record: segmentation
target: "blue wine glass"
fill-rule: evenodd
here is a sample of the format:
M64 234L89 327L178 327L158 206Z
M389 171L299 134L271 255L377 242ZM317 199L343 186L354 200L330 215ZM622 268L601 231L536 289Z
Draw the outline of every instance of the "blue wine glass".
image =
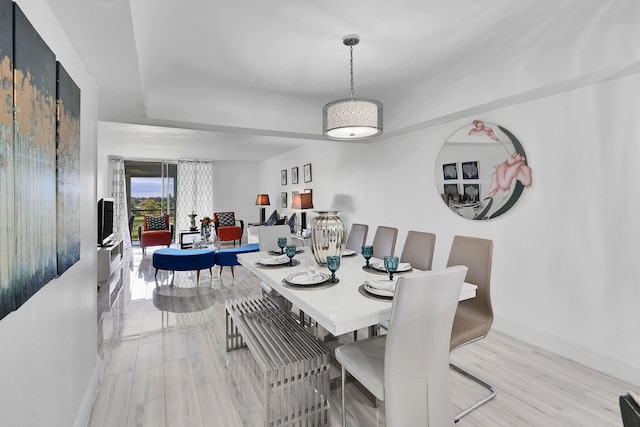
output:
M294 256L295 256L297 249L296 245L286 245L286 254L289 258L289 264L290 266L293 265L292 261Z
M339 256L328 256L326 257L327 263L327 267L331 272L331 277L328 281L331 283L335 283L339 282L339 279L335 277L335 272L339 269L340 265L340 261L341 257Z
M286 247L287 243L287 238L285 237L278 237L277 242L278 246L280 249L282 255L284 252L284 248Z
M369 261L370 259L373 255L373 246L365 245L361 247L362 253L362 254L366 261L366 263L365 268L369 269L370 268Z
M385 256L384 259L384 264L385 268L389 273L389 280L393 280L393 273L397 271L398 266L399 262L399 258L395 256Z

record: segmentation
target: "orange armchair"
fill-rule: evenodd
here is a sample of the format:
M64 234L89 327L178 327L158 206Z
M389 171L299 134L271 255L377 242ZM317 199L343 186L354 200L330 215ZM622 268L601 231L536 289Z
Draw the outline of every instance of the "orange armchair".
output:
M244 229L244 224L243 220L235 220L235 212L214 212L214 225L216 234L221 241L233 241L238 240L239 244L241 243Z
M173 224L169 224L169 215L144 215L144 231L141 226L138 227L138 231L140 239L140 245L143 251L144 256L146 253L146 247L151 246L158 246L165 245L169 247L173 239Z

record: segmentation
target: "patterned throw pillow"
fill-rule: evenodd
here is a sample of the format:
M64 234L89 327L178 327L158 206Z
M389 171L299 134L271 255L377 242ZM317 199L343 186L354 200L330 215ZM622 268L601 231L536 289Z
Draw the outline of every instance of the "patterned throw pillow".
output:
M219 224L220 227L229 226L234 226L235 224L234 213L232 212L224 212L222 213L217 213Z
M277 210L274 210L267 220L266 221L264 225L266 226L270 226L275 225L278 219L278 215Z
M296 215L295 211L291 216L289 220L287 221L287 225L289 225L291 233L295 233Z
M147 216L147 230L151 231L152 230L167 230L166 222L164 216L160 216L156 215L153 216L149 215L151 216Z

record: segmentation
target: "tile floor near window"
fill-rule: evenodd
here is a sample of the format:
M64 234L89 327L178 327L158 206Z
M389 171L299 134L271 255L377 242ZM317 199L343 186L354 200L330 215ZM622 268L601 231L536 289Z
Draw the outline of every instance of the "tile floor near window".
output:
M245 349L226 354L224 302L229 299L260 293L259 280L240 266L235 269L235 280L227 268L222 274L202 272L198 289L195 285L195 272L176 272L175 289L170 288L171 274L163 271L158 272L158 292L151 263L152 249L143 257L140 249L134 246L120 299L104 316L103 375L88 425L101 427L124 426L209 426L213 427L262 426L261 403L255 390L258 383L246 374L252 365L250 354ZM591 370L555 355L493 331L486 339L455 351L452 355L453 362L480 376L498 389L497 398L460 421L456 426L598 426L622 426L617 397L629 390L640 392L639 388ZM385 426L384 404L377 408L350 382L347 386L349 426ZM456 409L460 409L475 399L483 390L452 372L452 399ZM331 426L341 425L340 385L332 389L330 399Z

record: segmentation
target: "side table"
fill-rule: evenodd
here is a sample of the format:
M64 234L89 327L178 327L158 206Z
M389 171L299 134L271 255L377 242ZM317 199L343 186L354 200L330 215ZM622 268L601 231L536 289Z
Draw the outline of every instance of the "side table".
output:
M180 249L188 249L193 248L194 244L194 235L200 235L200 231L198 230L193 231L189 230L181 230L179 239Z

